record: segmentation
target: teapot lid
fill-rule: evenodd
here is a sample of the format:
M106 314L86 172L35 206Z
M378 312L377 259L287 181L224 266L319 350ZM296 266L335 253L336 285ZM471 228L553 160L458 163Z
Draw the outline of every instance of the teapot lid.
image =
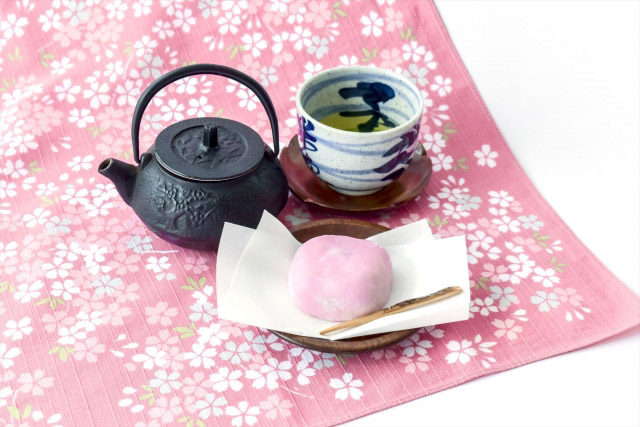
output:
M246 173L256 167L263 157L265 148L262 139L254 130L243 124L232 120L219 118L196 118L178 122L167 127L157 136L154 147L157 160L165 168L172 173L184 178L200 181L218 181L237 177Z

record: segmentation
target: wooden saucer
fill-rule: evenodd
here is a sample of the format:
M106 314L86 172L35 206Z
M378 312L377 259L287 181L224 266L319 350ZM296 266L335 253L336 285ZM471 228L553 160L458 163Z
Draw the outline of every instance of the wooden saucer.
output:
M432 171L432 162L426 154L426 150L419 144L407 169L398 179L377 192L369 195L359 196L351 196L340 194L333 190L323 181L316 177L314 173L307 167L298 143L298 137L294 136L287 147L282 148L280 156L280 162L289 184L291 191L304 202L332 209L357 212L370 211L393 208L409 201L418 196L429 181Z
M419 329L411 329L332 341L330 340L310 337L275 331L270 331L285 340L299 346L323 352L334 353L353 353L374 350L391 345L409 337ZM300 224L289 229L293 236L299 241L303 243L315 237L323 235L341 235L364 239L388 230L385 226L358 220L338 219L326 219Z

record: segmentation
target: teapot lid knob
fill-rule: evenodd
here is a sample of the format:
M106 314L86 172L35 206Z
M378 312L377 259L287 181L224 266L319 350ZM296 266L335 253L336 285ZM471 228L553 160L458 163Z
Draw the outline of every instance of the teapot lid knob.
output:
M208 122L210 123L205 123L203 133L202 145L208 149L216 148L218 145L218 127L214 123Z

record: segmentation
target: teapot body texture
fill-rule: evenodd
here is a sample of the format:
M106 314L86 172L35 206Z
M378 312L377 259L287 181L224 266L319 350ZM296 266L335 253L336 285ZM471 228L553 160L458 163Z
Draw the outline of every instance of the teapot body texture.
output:
M148 161L144 161L145 156L154 156L153 152L145 153L141 162L129 203L141 220L155 233L165 240L178 245L195 249L213 250L217 248L224 223L229 222L253 228L257 227L264 209L277 216L284 207L288 197L288 188L285 176L274 153L265 146L264 157L253 170L242 176L222 181L202 182L188 180L168 173L152 158Z
M123 200L129 204L145 225L162 238L174 244L195 249L217 250L225 222L256 228L265 210L276 217L284 207L288 198L288 184L277 157L279 150L278 122L274 106L265 89L250 76L228 67L214 64L193 64L172 71L155 80L142 94L136 106L132 121L132 136L133 158L138 165L128 164L116 159L107 159L100 164L98 172L112 181ZM184 120L171 124L158 134L154 144L145 154L139 155L140 126L145 109L155 94L174 81L198 74L220 75L242 83L254 92L264 107L271 125L275 153L251 127L236 121L218 117L203 117Z

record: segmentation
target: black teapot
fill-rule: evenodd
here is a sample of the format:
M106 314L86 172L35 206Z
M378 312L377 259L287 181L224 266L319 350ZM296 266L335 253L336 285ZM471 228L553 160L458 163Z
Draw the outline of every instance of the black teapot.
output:
M178 245L198 249L217 249L224 223L229 222L253 228L257 226L265 209L275 216L285 207L288 196L288 184L277 157L279 151L278 124L275 109L265 89L253 78L232 68L210 64L196 64L180 68L163 75L149 86L140 97L135 109L132 124L133 157L138 165L132 165L113 158L104 160L99 166L98 172L112 180L119 194L149 228L162 238ZM259 135L249 127L236 121L219 118L200 118L184 120L173 124L161 131L154 144L145 154L139 155L139 130L144 111L155 94L172 82L195 74L211 74L227 77L242 83L254 92L266 109L272 129L275 153L264 143Z

